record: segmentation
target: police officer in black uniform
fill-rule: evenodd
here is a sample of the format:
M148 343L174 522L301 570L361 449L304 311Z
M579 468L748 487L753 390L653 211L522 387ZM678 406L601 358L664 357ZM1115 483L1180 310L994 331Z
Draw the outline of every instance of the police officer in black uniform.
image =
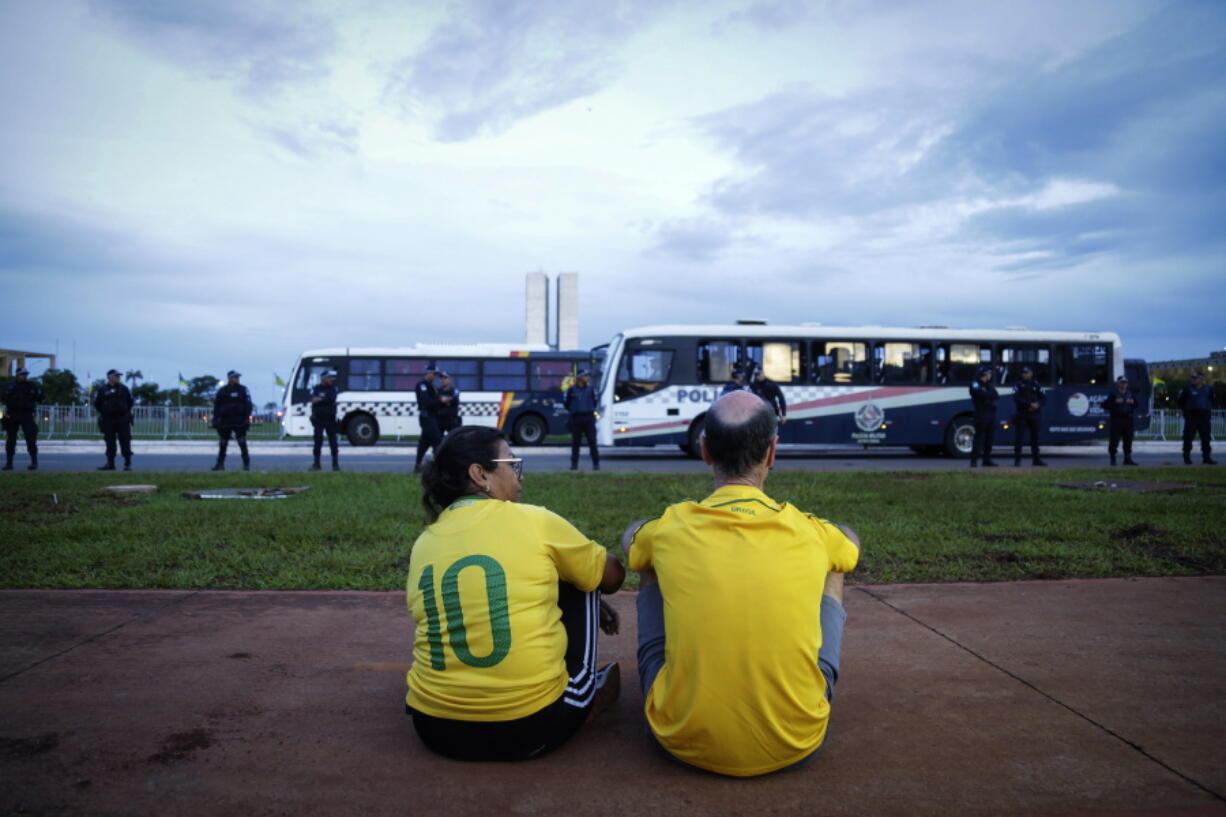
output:
M320 461L324 435L326 431L330 451L333 471L340 471L338 447L337 390L335 386L336 372L330 369L324 373L319 384L312 388L309 400L311 407L311 422L314 430L313 453L313 464L309 470L321 470Z
M1190 384L1183 387L1177 397L1177 403L1183 412L1185 421L1183 436L1183 458L1185 464L1192 465L1191 455L1193 439L1198 433L1200 437L1203 463L1207 465L1218 464L1212 457L1211 434L1211 414L1213 407L1213 394L1212 387L1206 384L1203 373L1193 372Z
M17 368L14 380L7 385L2 398L5 408L3 421L6 434L5 454L6 462L1 470L12 470L16 449L18 430L23 433L30 462L26 470L38 470L38 452L36 440L38 429L35 419L36 406L44 399L43 391L37 382L29 380L27 368Z
M990 366L984 365L979 368L978 379L970 385L969 391L974 407L974 423L975 431L970 463L971 467L978 467L981 456L983 467L993 467L997 465L991 458L996 420L996 404L1000 395L991 383L992 371Z
M461 425L460 412L460 392L454 385L451 376L446 372L438 373L439 385L436 392L440 404L437 413L440 435L445 435Z
M123 471L130 471L132 458L131 437L133 398L128 388L121 381L120 371L112 369L107 372L107 382L96 391L93 404L99 415L98 423L105 440L106 463L97 470L115 470L115 459L117 451L116 441L124 459Z
M1139 465L1131 458L1135 424L1135 413L1138 402L1137 393L1130 388L1128 378L1122 375L1117 378L1115 391L1109 395L1104 403L1109 415L1109 449L1110 465L1117 466L1117 450L1122 439L1125 466L1134 466Z
M764 371L759 368L754 373L751 389L753 393L771 405L777 417L778 423L781 425L786 422L786 415L787 405L781 389L774 381L766 377Z
M232 370L227 373L227 383L217 390L214 401L212 425L217 430L219 437L219 446L217 460L212 470L223 471L229 439L233 433L239 447L244 471L251 470L246 436L249 428L253 405L249 391L240 381L241 373Z
M437 389L434 383L438 370L434 363L429 363L422 380L418 382L415 388L420 429L414 472L419 473L422 467L422 462L427 451L434 448L441 442L442 436L439 421L439 411L442 405L439 399Z
M598 404L595 389L590 383L590 373L585 367L577 372L575 381L566 391L563 396L563 405L569 413L568 425L571 435L571 470L578 470L581 440L586 437L594 470L600 470L596 431L596 415Z
M726 395L735 391L745 390L749 389L745 382L746 371L741 365L734 365L731 371L731 379L724 384L720 396Z
M1013 397L1016 411L1015 416L1014 467L1020 467L1025 430L1029 430L1033 466L1047 466L1041 458L1038 442L1041 412L1047 398L1040 386L1034 379L1034 371L1029 365L1022 368L1022 376L1014 390Z

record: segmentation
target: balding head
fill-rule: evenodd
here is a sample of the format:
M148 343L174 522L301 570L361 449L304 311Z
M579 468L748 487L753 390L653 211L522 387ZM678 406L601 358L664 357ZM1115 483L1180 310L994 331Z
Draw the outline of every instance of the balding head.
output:
M766 461L770 445L776 434L776 417L770 405L749 391L735 391L723 396L716 401L706 415L703 434L707 452L715 469L727 477L744 477Z

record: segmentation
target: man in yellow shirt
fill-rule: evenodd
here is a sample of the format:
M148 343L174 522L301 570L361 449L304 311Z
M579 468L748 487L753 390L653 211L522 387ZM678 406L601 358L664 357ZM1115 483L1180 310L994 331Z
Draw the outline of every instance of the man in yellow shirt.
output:
M750 777L801 764L817 753L825 738L846 613L842 606L843 574L857 566L860 542L854 532L769 498L762 490L777 450L776 417L768 404L749 392L737 391L721 397L707 414L700 446L704 462L713 467L716 490L703 501L672 504L659 518L631 525L625 536L630 567L642 576L638 598L639 668L649 729L663 748L684 763L721 774Z

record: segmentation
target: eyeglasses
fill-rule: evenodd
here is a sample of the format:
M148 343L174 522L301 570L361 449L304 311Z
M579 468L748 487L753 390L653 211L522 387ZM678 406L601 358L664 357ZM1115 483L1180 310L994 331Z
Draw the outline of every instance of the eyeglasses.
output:
M517 477L522 479L523 475L523 458L502 458L500 459L493 459L492 462L499 463L504 462L509 463L511 468Z

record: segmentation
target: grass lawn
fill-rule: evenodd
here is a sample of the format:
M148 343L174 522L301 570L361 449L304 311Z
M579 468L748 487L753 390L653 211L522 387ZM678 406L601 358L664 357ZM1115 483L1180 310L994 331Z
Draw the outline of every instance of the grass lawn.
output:
M0 516L4 528L0 588L402 589L409 551L422 525L417 481L405 474L318 474L5 474L0 480ZM865 544L864 557L849 581L862 584L1226 573L1226 467L1061 470L1057 471L781 473L771 477L768 494L856 529ZM711 488L707 475L621 474L529 474L523 501L549 506L601 543L615 547L627 522L656 515L671 501L703 497ZM181 499L180 492L212 487L250 487L311 484L311 491L288 499L196 501ZM1056 483L1113 478L1184 483L1194 488L1174 494L1070 490ZM160 494L119 497L98 493L103 486L127 482L159 484Z

